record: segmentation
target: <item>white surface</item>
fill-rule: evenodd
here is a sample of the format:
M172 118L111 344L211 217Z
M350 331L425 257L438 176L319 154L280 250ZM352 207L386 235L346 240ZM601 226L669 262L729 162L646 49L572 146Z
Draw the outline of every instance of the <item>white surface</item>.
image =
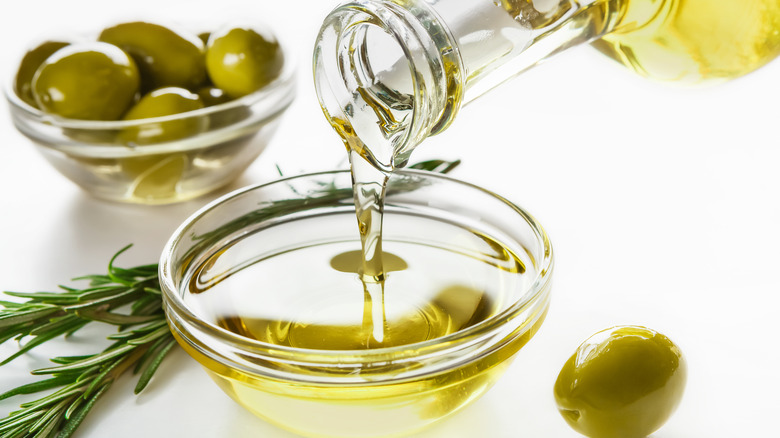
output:
M551 389L560 367L579 343L596 330L619 324L641 324L665 333L681 346L688 358L689 380L683 403L670 422L654 438L776 436L776 415L780 408L776 330L780 303L780 141L777 129L780 61L744 78L719 87L695 90L674 88L641 80L587 47L572 50L466 107L453 127L418 150L417 158L439 157L464 159L454 175L494 190L528 209L546 226L555 247L556 266L553 303L546 323L495 388L471 407L419 437L576 437L556 412ZM90 198L57 173L11 125L5 104L0 107L0 290L51 290L75 275L102 272L110 255L129 242L136 246L119 260L122 266L155 262L166 239L179 223L211 197L166 207L146 207L106 203ZM113 2L48 0L16 3L0 16L1 63L7 73L21 49L52 29L95 29L123 18L155 15L181 21L249 12L270 22L297 50L301 81L300 94L270 148L232 188L273 178L275 162L288 174L331 168L344 160L343 148L322 117L311 84L310 56L315 34L332 1L155 1ZM132 397L133 380L126 378L115 385L84 423L77 437L189 436L193 437L276 438L292 436L256 419L223 395L192 360L179 350L164 363L146 392ZM50 350L41 350L0 368L0 391L30 380L28 369L44 365ZM52 352L56 354L91 351L87 332ZM0 416L17 407L18 400L0 402Z

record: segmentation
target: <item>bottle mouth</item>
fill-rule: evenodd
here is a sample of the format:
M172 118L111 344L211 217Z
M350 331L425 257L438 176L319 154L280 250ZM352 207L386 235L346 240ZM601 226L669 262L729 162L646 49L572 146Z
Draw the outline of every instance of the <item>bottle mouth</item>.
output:
M451 123L462 102L465 71L455 41L434 11L423 2L412 0L354 1L338 6L325 20L318 36L313 58L315 86L318 98L326 117L350 150L354 150L380 168L391 169L405 165L412 150L427 137L442 131Z

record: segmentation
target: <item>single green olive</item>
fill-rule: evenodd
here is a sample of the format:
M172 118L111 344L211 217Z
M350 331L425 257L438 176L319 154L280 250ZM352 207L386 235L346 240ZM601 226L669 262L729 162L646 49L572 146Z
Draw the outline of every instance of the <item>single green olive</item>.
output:
M199 96L185 89L176 87L167 87L152 91L144 96L132 107L128 110L123 119L130 120L148 119L173 115L204 108L204 104ZM127 144L144 145L173 141L194 135L205 130L207 126L207 119L202 116L188 116L170 120L152 121L123 129L119 136L120 141Z
M43 62L58 50L69 45L69 43L60 41L47 41L28 51L23 58L21 62L15 78L14 89L15 93L23 100L32 106L37 107L37 103L33 95L32 86L32 82L34 75Z
M144 91L168 86L196 89L206 81L206 73L204 59L204 43L196 36L156 24L145 22L128 22L104 29L99 36L98 40L116 45L131 55L138 65L141 72Z
M668 337L647 328L635 326L619 326L596 333L582 344L563 366L554 387L554 394L560 413L570 426L580 433L592 438L636 438L645 437L661 427L676 409L682 397L686 379L686 364L679 348Z
M217 31L211 35L206 52L206 65L209 77L215 86L223 90L232 98L238 98L254 92L267 85L280 74L284 62L281 48L278 42L271 36L265 36L255 30L248 28L237 27Z
M178 189L179 182L185 178L185 174L189 171L190 159L186 152L177 152L156 155L127 158L121 160L122 171L132 180L129 190L133 197L140 199L147 203L153 203L157 200L169 200L175 197Z
M213 86L207 86L201 88L197 91L198 97L199 95L203 102L206 106L212 106L228 102L232 100L223 90Z
M251 114L251 110L245 105L229 105L209 113L209 129L215 129L222 128L239 122L248 118ZM213 86L208 86L199 89L197 93L201 98L206 106L213 106L223 104L234 100L222 90Z
M36 102L41 110L69 118L91 120L117 120L136 99L139 89L139 74L135 63L128 55L116 46L100 42L91 42L71 45L59 50L45 60L33 77L32 88Z

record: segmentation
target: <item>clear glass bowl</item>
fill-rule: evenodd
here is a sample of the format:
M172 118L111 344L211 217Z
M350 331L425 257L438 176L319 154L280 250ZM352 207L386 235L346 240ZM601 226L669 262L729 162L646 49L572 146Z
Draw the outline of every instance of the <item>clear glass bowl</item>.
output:
M166 245L160 261L160 275L166 312L172 332L182 347L203 366L216 383L237 402L265 420L306 437L380 437L409 435L461 409L484 393L506 369L513 356L535 334L544 319L549 304L553 258L551 245L541 225L523 210L489 191L439 174L411 170L394 173L388 187L384 223L384 251L395 252L411 245L413 252L439 246L464 257L472 248L464 244L470 238L485 244L486 251L499 245L502 252L514 254L523 260L524 272L490 266L501 273L504 292L491 315L456 332L419 342L372 349L319 349L262 341L229 329L213 320L211 311L231 300L248 313L278 309L283 315L312 310L331 315L339 313L338 291L329 287L327 276L318 274L314 264L325 261L296 256L299 250L337 243L360 249L349 171L337 171L299 176L238 190L206 206L182 224ZM213 291L197 289L204 281L219 285L268 265L267 273L246 282L246 294L227 297ZM423 288L391 289L388 284L386 298L393 294L425 295ZM294 266L287 272L274 262L285 257ZM454 267L443 276L455 278L467 274ZM192 298L215 293L210 299ZM357 297L364 298L357 281Z
M187 200L207 193L226 185L238 177L266 147L278 126L281 116L295 98L295 69L289 51L284 50L285 66L279 77L261 90L233 101L171 116L125 121L92 121L68 119L44 113L23 101L13 90L13 79L6 84L5 93L13 123L20 132L29 138L46 159L66 177L97 198L115 201L145 204L163 204ZM163 143L136 145L123 143L123 132L165 130L166 124L182 124L202 127L190 136Z

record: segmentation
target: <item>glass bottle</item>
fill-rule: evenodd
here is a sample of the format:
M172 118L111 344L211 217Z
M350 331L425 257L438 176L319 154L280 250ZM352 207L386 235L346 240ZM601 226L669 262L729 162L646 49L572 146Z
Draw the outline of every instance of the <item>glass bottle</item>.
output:
M321 29L314 53L315 88L323 111L350 151L360 154L382 171L405 165L412 150L426 138L449 127L462 106L514 76L569 47L590 42L601 51L642 75L657 79L697 84L731 79L761 67L780 53L780 0L370 0L354 0L341 4L328 15Z

